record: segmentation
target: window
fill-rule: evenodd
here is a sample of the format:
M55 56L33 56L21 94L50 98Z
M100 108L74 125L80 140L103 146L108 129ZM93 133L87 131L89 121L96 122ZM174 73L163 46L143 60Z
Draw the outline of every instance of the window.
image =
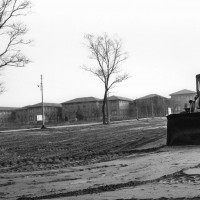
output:
M111 111L111 115L116 116L117 115L117 111Z

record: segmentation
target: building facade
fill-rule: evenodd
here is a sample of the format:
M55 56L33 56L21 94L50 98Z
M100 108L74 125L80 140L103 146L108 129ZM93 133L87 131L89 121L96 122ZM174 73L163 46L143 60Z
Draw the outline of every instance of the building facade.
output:
M98 120L100 117L100 99L93 97L84 97L80 98L76 98L62 103L62 114L64 121L79 121L83 120L86 121L91 120L89 121Z
M151 94L137 99L132 102L130 110L132 118L146 118L151 117L151 118L155 117L159 117L166 116L168 113L168 107L170 107L170 99L167 98L156 94Z
M110 119L112 120L125 119L130 117L130 105L133 100L128 98L117 96L111 96L109 97L108 98L109 109ZM101 100L101 108L103 102Z
M78 98L62 103L63 117L64 121L78 121L83 120L88 121L101 120L102 118L102 110L103 100L93 97L84 97L82 98ZM129 113L130 104L132 101L132 99L116 96L112 96L108 98L109 110L110 118L111 120L120 119L124 119L129 117Z
M190 90L184 89L182 90L181 90L177 92L170 94L171 97L171 101L172 113L178 113L183 112L185 107L190 107L189 104L189 100L194 100L195 95L196 97L196 92Z
M171 99L156 94L152 94L133 100L128 98L117 96L112 96L108 97L108 101L109 109L110 120L116 120L133 118L159 117L168 115L168 110L169 106L172 110L172 113L179 113L183 111L185 107L189 107L189 100L194 100L196 92L185 89L171 94L170 93ZM56 123L64 121L91 121L102 120L102 110L103 100L93 97L81 97L83 98L78 98L67 101L60 104L52 103L44 103L45 123L49 124L52 123ZM37 104L31 105L20 108L0 107L0 125L2 126L6 124L17 124L21 125L26 124L41 124L42 116L42 102Z
M15 117L15 110L18 108L8 107L0 107L0 126L4 126L14 121Z
M42 103L37 103L39 104L31 105L15 110L15 122L19 124L37 124L41 123L42 115ZM45 123L56 123L62 121L62 113L61 104L51 103L44 103L44 109Z

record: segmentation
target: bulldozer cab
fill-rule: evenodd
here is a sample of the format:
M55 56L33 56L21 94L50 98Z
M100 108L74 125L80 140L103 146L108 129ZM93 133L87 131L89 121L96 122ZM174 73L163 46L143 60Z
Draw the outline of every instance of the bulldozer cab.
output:
M200 94L200 74L199 74L197 75L196 76L196 93L197 93L194 99L189 101L190 108L185 108L185 112L184 112L177 114L172 114L167 116L167 144L168 146L179 145L200 145Z

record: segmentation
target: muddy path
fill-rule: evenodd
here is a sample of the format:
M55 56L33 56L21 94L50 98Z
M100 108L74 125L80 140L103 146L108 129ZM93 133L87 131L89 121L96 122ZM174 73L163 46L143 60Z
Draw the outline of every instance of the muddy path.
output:
M0 133L0 198L7 200L43 199L62 200L102 200L137 199L156 200L167 199L176 200L189 199L191 200L200 199L200 150L198 146L171 147L166 147L166 120L161 119L134 121L114 123L109 126L97 125L41 130L24 131L20 132Z
M198 146L172 147L166 147L166 121L162 119L154 119L156 120L132 121L112 124L108 126L101 125L52 129L4 133L0 133L0 198L7 200L22 200L41 199L64 200L108 200L130 199L134 200L138 199L155 200L169 199L174 200L190 199L191 200L200 199L200 150Z
M13 185L6 186L12 191L17 190L13 194L18 200L45 199L62 200L66 199L71 200L103 200L107 199L111 200L124 199L152 199L156 200L161 199L197 199L200 195L199 191L200 179L200 151L198 147L171 148L165 147L157 150L146 153L134 154L116 160L100 163L92 164L85 166L74 167L63 170L36 172L33 173L27 172L23 174L21 173L5 174L0 177L15 182ZM6 197L13 197L11 193Z

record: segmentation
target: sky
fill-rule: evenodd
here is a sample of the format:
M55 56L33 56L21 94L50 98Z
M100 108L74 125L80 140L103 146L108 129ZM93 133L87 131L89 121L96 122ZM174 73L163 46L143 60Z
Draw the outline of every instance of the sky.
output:
M196 0L82 0L33 0L32 12L26 17L21 19L27 26L29 30L27 37L34 40L33 44L25 48L24 53L33 61L24 68L7 67L2 70L0 78L4 82L5 92L0 95L0 106L21 107L41 102L41 92L38 86L40 83L40 76L43 75L44 91L44 102L61 103L79 97L87 97L91 96L103 99L104 89L103 83L96 77L92 74L83 70L81 66L86 65L90 66L94 64L89 58L89 52L84 45L85 42L84 35L89 34L100 35L107 33L112 38L116 36L122 40L123 44L123 50L128 53L128 58L121 66L122 71L129 73L131 77L127 80L119 84L110 92L110 96L113 95L135 99L150 94L158 94L169 98L169 94L185 89L196 91L195 82L195 76L200 73L200 1Z

